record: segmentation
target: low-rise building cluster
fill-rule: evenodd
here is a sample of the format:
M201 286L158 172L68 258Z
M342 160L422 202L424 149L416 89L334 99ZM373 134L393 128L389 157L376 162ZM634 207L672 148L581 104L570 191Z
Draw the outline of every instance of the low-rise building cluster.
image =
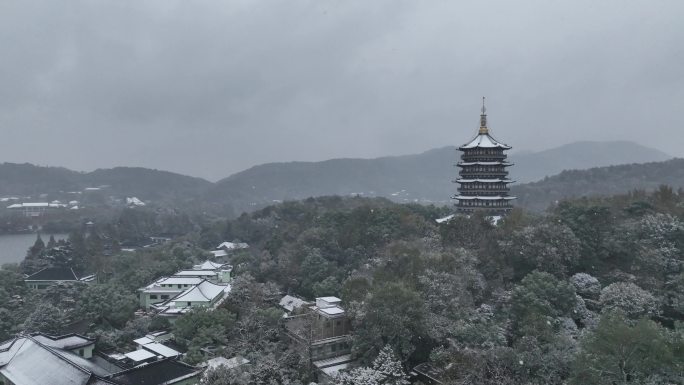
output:
M209 261L194 266L190 269L177 271L174 275L162 277L144 287L139 289L140 306L147 311L156 313L160 316L173 319L197 307L215 308L223 301L231 289L230 283L231 279L232 265Z

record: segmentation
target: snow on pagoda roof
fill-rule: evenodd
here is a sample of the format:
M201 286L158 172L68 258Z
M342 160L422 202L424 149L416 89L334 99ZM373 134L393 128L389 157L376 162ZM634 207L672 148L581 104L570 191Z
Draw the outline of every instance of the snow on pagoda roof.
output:
M488 183L513 183L514 181L510 179L457 179L456 182L459 183L469 183L473 182Z
M513 164L508 162L502 161L481 162L475 161L477 162L460 162L456 165L459 166L464 166L481 165L488 166L495 165L512 166Z
M453 197L453 199L466 200L512 200L517 199L516 197L506 196L470 196L458 195Z
M480 133L473 139L470 142L459 147L460 150L475 148L494 148L511 149L511 147L503 143L499 142L487 133Z

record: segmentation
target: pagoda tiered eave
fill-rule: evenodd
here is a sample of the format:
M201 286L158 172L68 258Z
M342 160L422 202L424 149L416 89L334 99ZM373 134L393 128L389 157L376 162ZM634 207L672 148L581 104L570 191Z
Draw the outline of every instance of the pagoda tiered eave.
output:
M475 182L482 183L512 183L516 182L510 179L458 179L453 182L460 183L471 183Z
M493 166L498 165L506 167L511 166L514 164L509 162L503 161L488 161L490 162L484 161L476 161L474 162L460 162L455 165L460 167L477 165L488 166Z
M512 147L500 142L495 139L488 133L480 133L468 143L463 145L458 148L461 150L471 149L478 148L492 148L511 149Z
M475 196L461 195L457 195L451 198L454 198L452 199L465 200L489 200L493 201L498 200L512 200L517 199L517 197L509 196Z

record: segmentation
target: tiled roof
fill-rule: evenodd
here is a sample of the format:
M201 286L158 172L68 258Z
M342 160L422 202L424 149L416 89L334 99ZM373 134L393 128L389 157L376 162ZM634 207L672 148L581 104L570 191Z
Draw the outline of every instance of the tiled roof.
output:
M41 270L31 275L24 280L29 281L78 281L79 279L78 275L71 268L59 267L49 267Z
M473 148L495 148L510 149L511 147L503 143L499 142L495 139L488 133L480 133L468 143L463 145L459 149L461 150Z
M223 293L226 289L230 290L230 286L218 285L208 281L204 281L196 286L187 290L176 297L172 299L172 301L191 302L210 302Z
M159 343L153 342L146 344L142 345L142 348L155 354L163 356L166 358L176 357L180 355L181 353L171 348Z
M293 312L295 308L302 307L310 304L310 303L300 298L290 295L286 295L279 301L279 305L289 312Z
M199 369L177 361L171 360L163 360L151 363L144 366L131 369L111 377L116 383L124 385L158 385L172 383L182 378L192 378L198 376L201 372Z
M37 334L32 337L39 342L52 347L71 350L96 343L94 339L89 338L76 334L70 334L59 336L50 336L43 334Z
M98 366L92 362L68 351L46 345L29 336L17 337L10 345L3 345L4 349L0 349L0 373L12 383L26 385L42 385L46 384L55 385L67 385L90 384L93 376L104 377L111 374L103 368Z

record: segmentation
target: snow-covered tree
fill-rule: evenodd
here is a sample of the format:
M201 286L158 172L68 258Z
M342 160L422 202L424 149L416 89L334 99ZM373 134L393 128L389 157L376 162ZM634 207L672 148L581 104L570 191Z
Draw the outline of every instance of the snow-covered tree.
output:
M404 371L401 363L394 351L390 346L385 346L380 352L373 362L372 368L384 376L383 384L392 385L404 385L409 384L406 374Z
M598 279L586 273L577 273L572 276L570 280L574 287L575 287L576 293L583 297L590 298L594 299L599 297L601 289L601 285Z
M380 351L378 355L373 361L371 367L363 367L352 369L351 371L337 375L335 379L335 384L340 385L408 385L409 381L400 361L391 347L387 345Z
M568 270L577 265L579 259L580 241L569 227L563 224L548 222L524 228L513 235L510 245L506 246L516 270L516 275L521 277L534 270L547 272L557 276L564 276Z
M627 317L634 318L656 314L658 310L658 304L654 296L647 291L632 283L624 282L618 282L605 287L601 292L600 299L600 303L602 307L602 312L606 313L614 311L622 311Z

